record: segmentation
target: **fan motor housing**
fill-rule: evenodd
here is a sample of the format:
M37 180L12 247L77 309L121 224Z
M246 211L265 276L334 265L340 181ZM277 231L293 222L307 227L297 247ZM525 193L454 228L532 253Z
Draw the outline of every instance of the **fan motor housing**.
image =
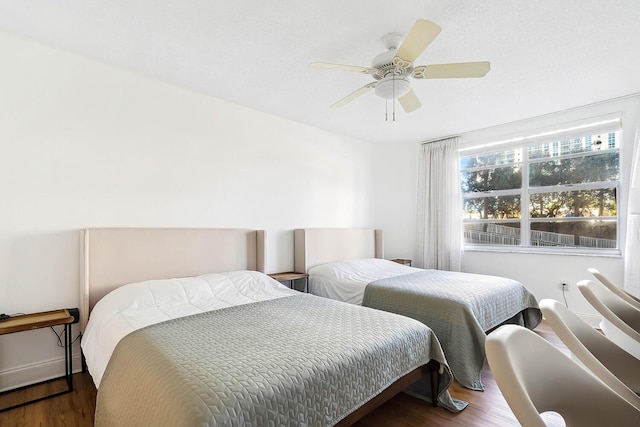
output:
M393 63L396 53L395 49L378 54L373 60L370 67L377 70L377 72L371 75L377 80L381 80L392 75L402 78L410 74L413 67L406 68L400 67Z

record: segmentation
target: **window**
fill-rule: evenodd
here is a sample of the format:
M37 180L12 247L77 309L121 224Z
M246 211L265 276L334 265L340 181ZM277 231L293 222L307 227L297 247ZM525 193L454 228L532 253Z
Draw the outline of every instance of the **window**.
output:
M620 171L620 123L618 119L579 126L575 129L546 132L536 136L514 138L510 141L494 142L462 149L460 159L465 247L503 247L575 252L618 251L618 202Z

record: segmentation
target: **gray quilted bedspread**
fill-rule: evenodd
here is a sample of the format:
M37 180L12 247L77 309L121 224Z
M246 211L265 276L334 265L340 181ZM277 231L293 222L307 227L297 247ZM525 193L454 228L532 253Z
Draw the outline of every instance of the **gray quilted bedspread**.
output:
M461 410L467 403L452 399L447 390L453 379L439 343L429 328L412 319L309 295L303 294L228 308L172 320L135 331L122 339L115 349L98 390L95 426L128 426L331 426L362 405L403 375L433 359L441 363L443 368L440 378L439 403L453 411Z
M419 320L431 328L439 339L450 367L457 381L465 387L476 390L484 390L481 375L482 368L485 358L485 332L503 323L515 323L533 329L540 323L542 316L535 298L520 282L502 277L434 270L425 271L374 281L366 286L363 305L407 316Z

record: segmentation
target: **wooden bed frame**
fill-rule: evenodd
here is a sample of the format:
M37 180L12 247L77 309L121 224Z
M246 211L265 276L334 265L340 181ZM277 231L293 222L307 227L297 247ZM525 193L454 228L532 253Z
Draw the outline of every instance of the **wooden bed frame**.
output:
M265 271L265 232L261 230L237 229L147 228L91 228L82 231L82 281L80 303L80 324L83 332L88 320L90 311L99 299L112 290L125 284L147 280L194 276L202 274L238 270L248 270ZM412 371L399 379L379 394L342 420L338 425L343 426L352 424L366 415L424 375L431 375L433 396L437 396L439 363L433 361ZM437 399L433 399L433 406L437 406Z

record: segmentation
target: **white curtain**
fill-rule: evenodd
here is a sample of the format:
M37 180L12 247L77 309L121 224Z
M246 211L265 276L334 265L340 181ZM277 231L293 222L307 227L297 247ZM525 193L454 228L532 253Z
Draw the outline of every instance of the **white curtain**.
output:
M640 297L640 194L640 129L637 129L635 137L635 143L633 149L634 154L631 174L628 207L626 245L625 244L624 261L625 268L624 281L624 289L629 292Z
M431 268L443 270L460 271L461 265L462 230L462 218L459 161L458 157L459 139L456 137L423 144L420 149L418 172L417 232L416 265L423 268Z

